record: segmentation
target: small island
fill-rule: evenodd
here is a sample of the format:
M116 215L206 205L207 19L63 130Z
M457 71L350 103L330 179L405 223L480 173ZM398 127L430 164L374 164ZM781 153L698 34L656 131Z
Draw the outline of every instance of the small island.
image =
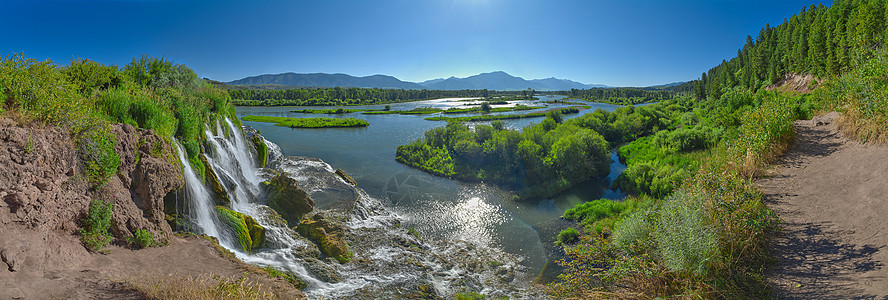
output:
M370 124L365 120L353 118L326 118L324 117L308 118L272 117L273 116L256 116L250 115L240 118L244 121L249 121L271 123L275 123L276 126L295 128L326 128L349 127L364 127Z

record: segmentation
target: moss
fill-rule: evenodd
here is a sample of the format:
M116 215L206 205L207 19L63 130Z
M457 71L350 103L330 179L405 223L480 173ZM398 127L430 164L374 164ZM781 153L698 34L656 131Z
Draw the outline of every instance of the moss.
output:
M267 267L260 268L264 271L270 276L278 278L283 278L286 280L296 288L302 290L307 287L307 283L306 283L295 275L289 272L280 271L270 266L265 266Z
M300 188L297 182L285 173L280 173L268 181L268 186L266 184L268 201L266 204L277 212L290 224L299 224L302 217L307 213L312 211L315 204L308 194Z
M339 225L326 218L320 212L311 218L302 221L294 230L303 236L316 243L323 254L333 258L340 263L347 263L353 257L353 253L348 248L348 246L344 240L344 229Z
M251 139L251 140L256 150L258 155L257 162L260 168L264 168L268 161L269 152L268 147L264 140L265 139L257 134L254 134Z
M209 164L205 155L202 152L199 156L200 160L206 168L204 170L204 176L205 180L218 197L216 197L216 204L219 205L228 206L230 203L230 198L227 192L223 187L217 175Z
M355 186L357 185L356 181L352 178L344 171L340 169L337 169L335 173L337 175L341 178L348 183L353 185Z
M252 217L226 208L222 206L216 206L216 210L220 217L235 233L242 248L245 252L249 252L253 249L260 247L265 238L265 229L255 221Z

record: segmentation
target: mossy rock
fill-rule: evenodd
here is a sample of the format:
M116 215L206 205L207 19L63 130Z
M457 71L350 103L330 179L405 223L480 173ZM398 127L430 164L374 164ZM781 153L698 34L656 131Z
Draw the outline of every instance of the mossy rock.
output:
M340 169L337 169L335 173L337 175L341 178L346 182L354 186L358 186L357 185L356 181L352 178L344 171Z
M344 239L344 229L341 225L328 219L320 212L310 218L302 221L294 230L303 236L316 243L323 254L333 258L342 263L348 262L352 256Z
M262 244L265 238L265 228L259 224L250 216L229 209L222 206L216 206L216 210L220 217L234 232L238 239L243 251L250 252L254 249L261 247Z
M267 200L267 205L277 212L290 224L299 224L302 217L314 209L315 203L305 191L301 189L297 182L285 173L280 173L269 180L266 186Z
M209 163L205 155L202 152L199 156L201 161L205 166L205 179L217 197L214 197L217 205L230 206L230 198L227 192L223 187L221 182L219 178Z
M267 145L264 140L264 138L257 134L254 134L250 139L254 146L258 154L257 159L257 163L260 168L264 168L268 161L269 154L269 150Z

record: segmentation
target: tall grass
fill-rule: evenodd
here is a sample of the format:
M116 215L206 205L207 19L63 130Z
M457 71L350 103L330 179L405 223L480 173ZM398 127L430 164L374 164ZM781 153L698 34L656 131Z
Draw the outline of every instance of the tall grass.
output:
M848 136L855 137L865 143L870 142L882 144L888 143L888 77L884 76L888 73L888 49L881 49L872 54L860 54L852 71L826 82L822 88L815 92L817 103L823 111L835 110L843 113L838 124L840 129Z

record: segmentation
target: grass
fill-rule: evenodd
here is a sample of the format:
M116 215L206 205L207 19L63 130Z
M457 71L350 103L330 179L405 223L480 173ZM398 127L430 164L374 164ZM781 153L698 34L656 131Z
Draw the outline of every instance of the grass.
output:
M263 291L261 284L249 281L245 273L238 278L232 278L208 275L194 277L172 274L167 276L145 277L128 279L123 282L126 287L139 293L147 299L177 299L186 300L195 299L199 300L206 299L275 299L274 295Z
M443 111L442 109L427 107L421 107L408 110L393 110L371 111L366 111L361 114L371 115L376 114L389 114L410 115L414 115L429 114L438 113Z
M276 126L295 128L324 128L347 127L364 127L370 124L365 120L353 118L325 118L321 117L315 118L294 118L282 117L260 116L253 116L251 115L242 117L242 121L251 121L258 122L275 123Z
M373 109L350 109L339 108L335 109L310 109L296 110L290 111L295 113L316 114L345 114L358 112L373 111L378 111Z
M136 248L146 248L157 245L153 234L145 229L137 229L132 237L127 237L127 242L132 246Z

